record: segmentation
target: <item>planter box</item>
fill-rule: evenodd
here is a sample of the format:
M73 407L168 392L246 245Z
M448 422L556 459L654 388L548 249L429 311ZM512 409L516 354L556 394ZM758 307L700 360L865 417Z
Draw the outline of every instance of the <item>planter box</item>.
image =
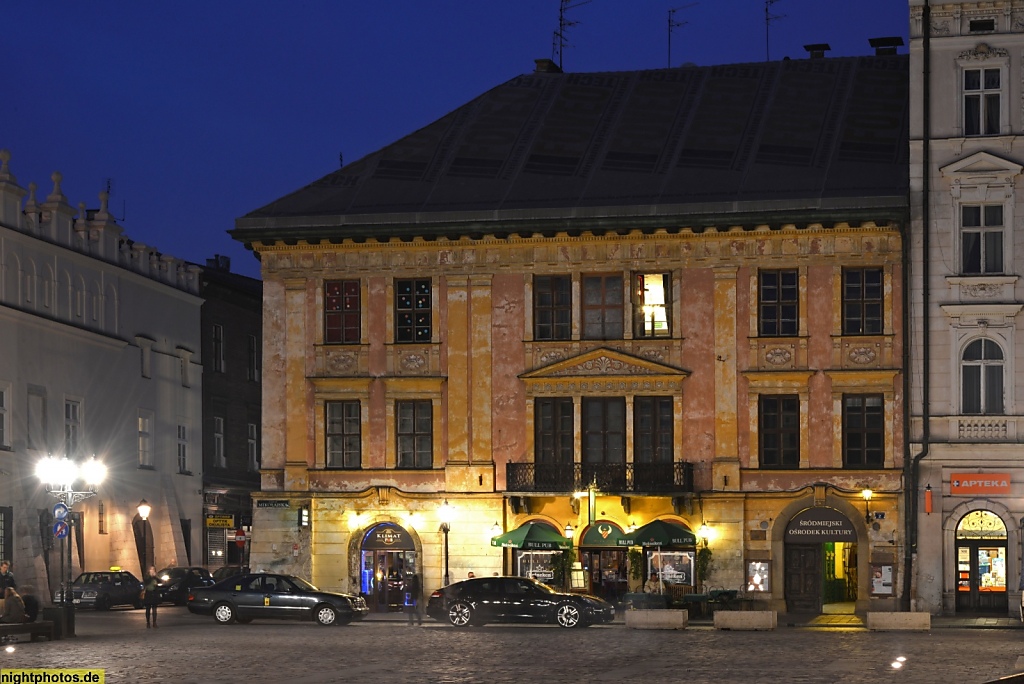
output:
M866 612L866 628L874 631L894 631L903 630L926 631L930 630L930 613L924 612Z
M659 609L642 609L625 611L625 623L627 628L636 629L685 629L688 624L688 612L683 610Z
M722 610L714 612L714 629L738 631L742 630L771 630L777 628L777 611L733 611Z

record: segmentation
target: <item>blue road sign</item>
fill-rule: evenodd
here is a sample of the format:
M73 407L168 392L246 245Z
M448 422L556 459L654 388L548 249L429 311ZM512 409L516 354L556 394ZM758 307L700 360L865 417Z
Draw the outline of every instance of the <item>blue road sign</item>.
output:
M62 520L54 523L53 528L53 533L55 537L59 539L63 539L67 537L69 533L69 526L67 522Z
M57 520L64 520L68 516L69 512L68 506L61 502L57 502L59 503L54 504L53 511L53 517Z

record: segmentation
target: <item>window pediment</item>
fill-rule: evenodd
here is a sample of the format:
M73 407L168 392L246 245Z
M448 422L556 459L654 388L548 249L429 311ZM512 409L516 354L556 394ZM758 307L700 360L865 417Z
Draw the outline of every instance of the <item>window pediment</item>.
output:
M647 391L675 393L681 390L682 382L689 376L689 372L674 367L607 348L599 348L519 375L532 392L581 390L587 388L595 390L616 387L630 391Z
M1012 178L1020 173L1024 168L1020 165L987 152L978 152L940 168L942 175L962 184L969 185L975 185L985 183L999 184L1012 182Z

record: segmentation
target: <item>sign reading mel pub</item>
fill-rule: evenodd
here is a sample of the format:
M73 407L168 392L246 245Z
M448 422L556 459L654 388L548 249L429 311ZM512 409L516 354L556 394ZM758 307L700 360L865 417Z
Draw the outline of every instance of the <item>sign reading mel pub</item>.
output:
M785 542L807 544L833 542L857 542L857 536L856 531L848 518L838 510L827 507L812 507L803 510L792 519L786 529Z

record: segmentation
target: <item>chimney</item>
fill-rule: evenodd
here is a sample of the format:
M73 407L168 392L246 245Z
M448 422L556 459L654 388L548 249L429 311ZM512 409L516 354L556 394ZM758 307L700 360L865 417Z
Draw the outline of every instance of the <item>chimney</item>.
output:
M546 59L535 59L535 73L562 73L561 69L553 60L544 58Z
M819 59L824 58L826 51L830 51L831 49L830 45L826 43L820 44L812 44L803 46L806 51L808 51L810 59Z
M875 56L897 55L897 48L904 45L903 37L895 36L891 37L882 37L869 39L870 46L875 49Z

